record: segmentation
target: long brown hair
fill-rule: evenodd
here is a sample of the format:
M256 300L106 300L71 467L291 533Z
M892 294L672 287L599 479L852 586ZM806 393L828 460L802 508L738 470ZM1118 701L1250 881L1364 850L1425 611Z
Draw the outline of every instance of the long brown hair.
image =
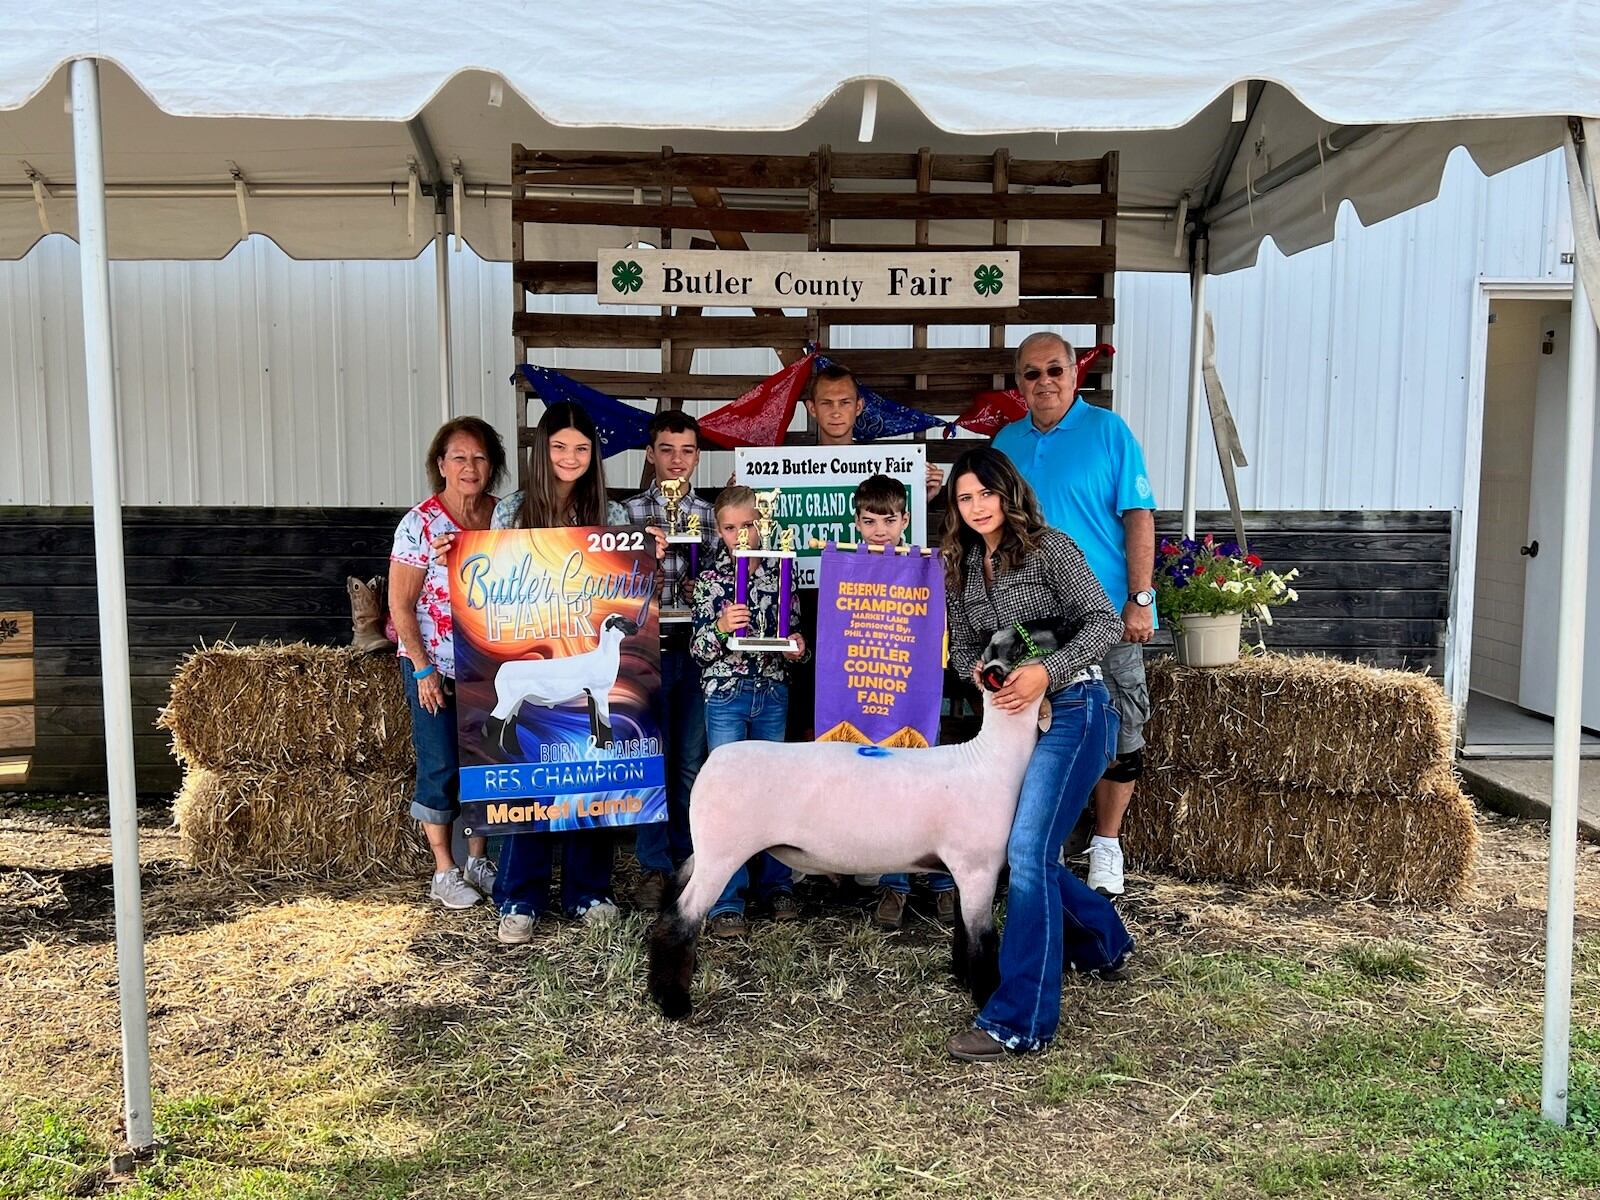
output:
M1034 491L1007 456L989 446L980 446L963 453L950 469L945 489L946 509L941 544L947 589L952 595L963 585L962 570L967 551L973 546L983 546L983 538L962 520L956 499L958 482L968 473L976 476L981 485L1000 497L1004 520L998 552L1000 571L1014 571L1038 548L1041 534L1047 527Z
M606 524L607 497L602 466L602 446L594 422L581 407L569 402L558 402L547 406L535 428L525 463L526 484L517 522L521 528L549 528L566 525L569 511L579 526L598 526ZM573 484L568 511L557 511L555 492L557 481L551 466L549 442L552 437L570 428L588 438L592 446L590 467Z

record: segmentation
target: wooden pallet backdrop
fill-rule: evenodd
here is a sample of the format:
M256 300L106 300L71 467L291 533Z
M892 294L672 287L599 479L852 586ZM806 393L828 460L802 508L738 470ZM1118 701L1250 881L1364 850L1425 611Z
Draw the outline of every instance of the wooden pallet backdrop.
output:
M851 347L836 356L871 386L895 400L947 418L961 414L976 392L1007 384L1014 353L1005 346L1008 325L1093 325L1097 342L1113 341L1118 155L1067 161L1013 160L1004 149L990 156L833 152L828 145L809 155L774 156L529 150L516 145L512 161L513 330L519 362L549 362L545 351L570 348L658 349L657 371L569 370L570 376L616 397L679 408L685 400L732 401L763 377L693 373L693 351L713 347L771 347L785 365L801 355L808 341L827 349L839 326L912 327L912 347ZM941 309L807 310L803 316L763 308L739 315L710 316L686 306L651 314L567 314L531 310L533 295L596 294L595 262L524 259L525 231L530 224L601 228L601 245L623 246L638 232L660 247L723 249L776 248L957 251L1003 247L1021 251L1021 304L1011 309ZM928 328L936 324L987 327L987 346L928 348ZM987 223L987 238L929 244L932 222ZM1089 245L1042 240L1040 222L1091 234ZM1086 398L1110 406L1110 373L1097 372L1086 381ZM963 447L956 441L928 442L930 458L948 461ZM529 440L528 404L519 404L519 444Z

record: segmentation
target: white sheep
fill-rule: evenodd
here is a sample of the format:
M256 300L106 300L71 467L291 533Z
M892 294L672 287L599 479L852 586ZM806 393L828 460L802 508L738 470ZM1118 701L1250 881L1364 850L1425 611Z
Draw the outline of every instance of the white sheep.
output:
M520 660L503 663L495 676L496 705L482 727L483 738L513 760L522 756L515 734L516 717L522 705L529 702L551 708L587 697L591 733L597 748L609 747L612 741L609 699L620 669L620 647L623 640L639 631L638 622L615 613L603 621L595 650L560 658Z
M683 890L652 927L649 942L649 990L666 1017L679 1020L688 1015L700 924L739 865L764 849L789 867L808 873L877 874L943 870L955 877L961 905L953 949L953 970L981 1007L998 984L998 947L991 909L1020 789L1037 737L1041 699L1013 714L995 709L989 688L1000 686L992 676L985 681L983 721L978 737L963 744L918 749L893 749L836 742L792 744L752 741L729 743L714 750L700 770L691 795L690 824L694 854L678 874ZM995 636L983 657L984 666L1001 665L1020 639L1009 629ZM1047 653L1060 643L1051 631L1030 632L1032 653ZM782 781L782 798L774 796L775 781Z

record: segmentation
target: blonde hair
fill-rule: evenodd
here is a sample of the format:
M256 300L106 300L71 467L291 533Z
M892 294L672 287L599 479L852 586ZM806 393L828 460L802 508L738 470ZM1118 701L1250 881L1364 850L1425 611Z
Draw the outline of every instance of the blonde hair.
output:
M719 522L724 509L745 506L754 507L756 503L756 492L746 485L730 485L720 492L714 502L714 515Z

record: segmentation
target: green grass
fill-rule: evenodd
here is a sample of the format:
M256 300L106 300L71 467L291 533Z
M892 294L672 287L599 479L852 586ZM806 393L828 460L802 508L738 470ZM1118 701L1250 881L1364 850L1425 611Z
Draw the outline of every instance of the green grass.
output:
M693 1023L666 1025L644 998L640 918L606 929L542 926L530 947L499 947L487 916L419 912L413 888L350 897L329 935L329 895L306 907L286 885L195 918L178 871L153 883L150 955L158 1072L157 1154L111 1194L135 1199L333 1200L676 1196L713 1200L955 1196L984 1200L1369 1196L1479 1198L1600 1195L1600 944L1583 936L1576 957L1571 1128L1558 1131L1538 1117L1538 994L1526 964L1507 972L1508 953L1524 954L1538 915L1493 908L1493 919L1352 904L1280 918L1274 900L1185 894L1134 916L1142 950L1126 983L1066 982L1061 1033L1049 1052L980 1068L951 1062L943 1044L971 1015L950 978L947 934L925 921L886 937L855 912L834 908L793 927L757 922L748 944L704 944ZM0 972L0 1200L55 1200L112 1186L103 1176L119 1111L112 947L100 936L16 942ZM306 947L307 928L334 942L386 947L396 957L328 970ZM1168 936L1154 922L1179 908L1226 915ZM184 908L174 934L162 932L162 887ZM244 916L251 937L229 939Z
M1553 1185L1562 1195L1600 1186L1600 1071L1594 1056L1580 1053L1574 1060L1568 1129L1557 1129L1540 1117L1538 1060L1530 1053L1508 1058L1487 1048L1487 1035L1462 1023L1405 1017L1332 1029L1304 1045L1279 1044L1259 1063L1233 1071L1217 1096L1219 1110L1293 1126L1313 1138L1337 1139L1342 1155L1360 1153L1362 1176L1400 1190L1485 1198L1506 1195L1546 1196ZM1323 1156L1288 1156L1261 1187L1287 1188Z
M55 1111L42 1104L34 1103L20 1106L14 1127L8 1132L0 1132L0 1200L20 1200L24 1198L58 1195L94 1165L95 1152L86 1128L74 1117Z

